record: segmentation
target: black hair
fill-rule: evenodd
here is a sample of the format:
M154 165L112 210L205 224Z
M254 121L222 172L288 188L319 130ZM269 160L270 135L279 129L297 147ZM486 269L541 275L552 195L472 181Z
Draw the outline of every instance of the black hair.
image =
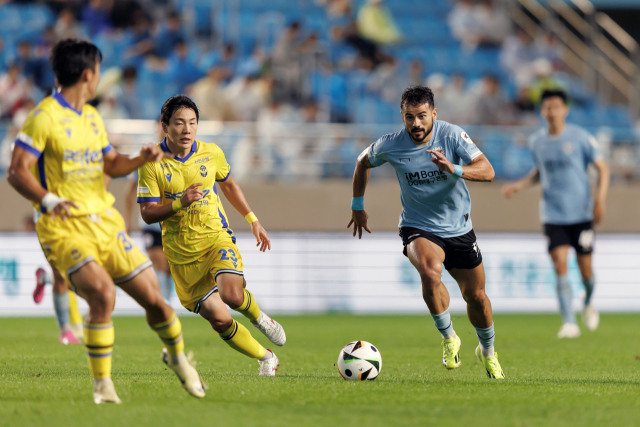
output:
M195 113L197 122L199 119L199 111L195 103L188 97L184 95L175 95L166 100L161 109L161 115L160 119L163 123L168 125L171 118L175 112L183 108L192 109Z
M546 99L550 98L557 97L561 98L564 104L567 105L568 103L568 96L566 92L560 89L546 89L548 90L544 90L541 96L541 103L545 101Z
M135 67L131 66L128 66L123 69L122 74L122 78L125 80L131 79L134 80L137 78L137 71Z
M407 106L417 106L427 104L432 108L436 107L435 106L434 99L434 95L431 89L425 86L415 85L417 86L410 86L403 92L401 100L401 109L403 109Z
M50 59L57 83L63 87L68 87L73 85L79 81L83 72L87 69L94 69L97 63L102 62L102 54L98 47L89 42L75 39L66 39L57 43L51 50Z

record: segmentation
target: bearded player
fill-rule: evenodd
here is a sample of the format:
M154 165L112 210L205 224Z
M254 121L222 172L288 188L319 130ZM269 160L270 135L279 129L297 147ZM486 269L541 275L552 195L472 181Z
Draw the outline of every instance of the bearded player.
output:
M96 109L85 102L94 98L100 77L101 51L90 42L66 39L52 48L51 61L59 90L42 100L30 114L16 140L8 177L9 183L42 213L35 226L38 238L48 261L90 306L84 325L84 340L94 383L94 403L120 403L111 376L114 331L111 315L115 302L115 284L119 286L145 309L148 323L164 343L163 359L175 372L188 392L197 397L205 397L204 387L198 374L185 355L180 322L172 308L164 302L149 260L134 244L126 233L123 218L113 207L114 197L105 189L105 174L115 177L127 175L147 162L156 162L170 155L161 151L157 146L145 147L138 156L131 158L117 154L109 142L104 125Z
M461 339L455 333L449 311L450 295L441 280L443 265L456 281L467 304L468 317L475 328L479 342L475 352L476 357L483 363L489 378L503 379L504 375L493 347L495 337L490 300L485 293L485 275L481 255L472 226L470 215L471 200L464 180L489 182L494 178L495 173L489 161L460 127L438 120L432 90L422 86L411 86L404 91L400 104L404 128L399 132L385 135L361 153L357 161L353 181L352 216L348 226L354 225L353 234L361 238L363 229L371 233L367 224L368 215L364 208L364 194L370 175L370 169L388 163L395 169L401 191L402 210L399 227L405 254L420 274L424 300L443 339L443 364L449 370L457 368L461 365L460 355Z

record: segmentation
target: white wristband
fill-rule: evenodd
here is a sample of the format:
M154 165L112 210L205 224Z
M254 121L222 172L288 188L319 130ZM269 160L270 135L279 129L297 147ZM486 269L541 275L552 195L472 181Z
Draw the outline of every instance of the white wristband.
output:
M41 205L46 208L49 212L53 211L53 210L56 206L62 202L67 200L68 199L61 198L54 194L50 192L49 192L42 198L41 203Z

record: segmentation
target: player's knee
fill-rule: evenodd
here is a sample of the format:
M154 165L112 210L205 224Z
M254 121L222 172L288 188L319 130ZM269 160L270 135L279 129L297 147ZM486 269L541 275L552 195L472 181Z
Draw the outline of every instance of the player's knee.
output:
M462 294L464 299L467 304L474 306L483 306L487 298L485 291L482 289L475 289L473 290L465 290Z
M114 286L107 282L97 282L87 293L89 306L94 310L105 311L110 311L114 307L116 290Z
M232 323L232 319L230 317L228 318L218 318L215 317L208 319L212 327L216 332L221 333L227 331L230 327Z
M221 298L225 304L229 306L230 308L235 309L243 305L244 299L244 293L242 289L233 289L220 294Z
M442 268L442 264L437 264L425 263L419 267L418 271L419 271L424 291L433 291L441 282Z

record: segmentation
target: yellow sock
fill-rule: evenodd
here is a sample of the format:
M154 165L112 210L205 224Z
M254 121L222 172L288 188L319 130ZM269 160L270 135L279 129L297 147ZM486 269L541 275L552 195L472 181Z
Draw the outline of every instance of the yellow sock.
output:
M81 324L83 320L80 312L78 306L77 297L73 291L69 290L68 292L69 298L69 308L70 322L72 325Z
M112 352L114 341L114 330L113 325L110 321L109 323L84 323L84 339L88 357L89 363L93 378L98 379L110 378L112 365Z
M222 339L231 347L241 353L253 358L261 359L265 356L266 350L259 342L254 339L248 329L241 324L234 320L232 320L232 325L224 332L219 334Z
M180 354L184 351L184 343L182 335L182 330L181 323L174 311L169 320L155 325L150 325L152 329L156 332L162 341L168 353L173 356Z
M244 299L242 305L234 310L239 312L252 321L257 321L260 315L260 310L256 301L252 294L248 289L244 289Z

